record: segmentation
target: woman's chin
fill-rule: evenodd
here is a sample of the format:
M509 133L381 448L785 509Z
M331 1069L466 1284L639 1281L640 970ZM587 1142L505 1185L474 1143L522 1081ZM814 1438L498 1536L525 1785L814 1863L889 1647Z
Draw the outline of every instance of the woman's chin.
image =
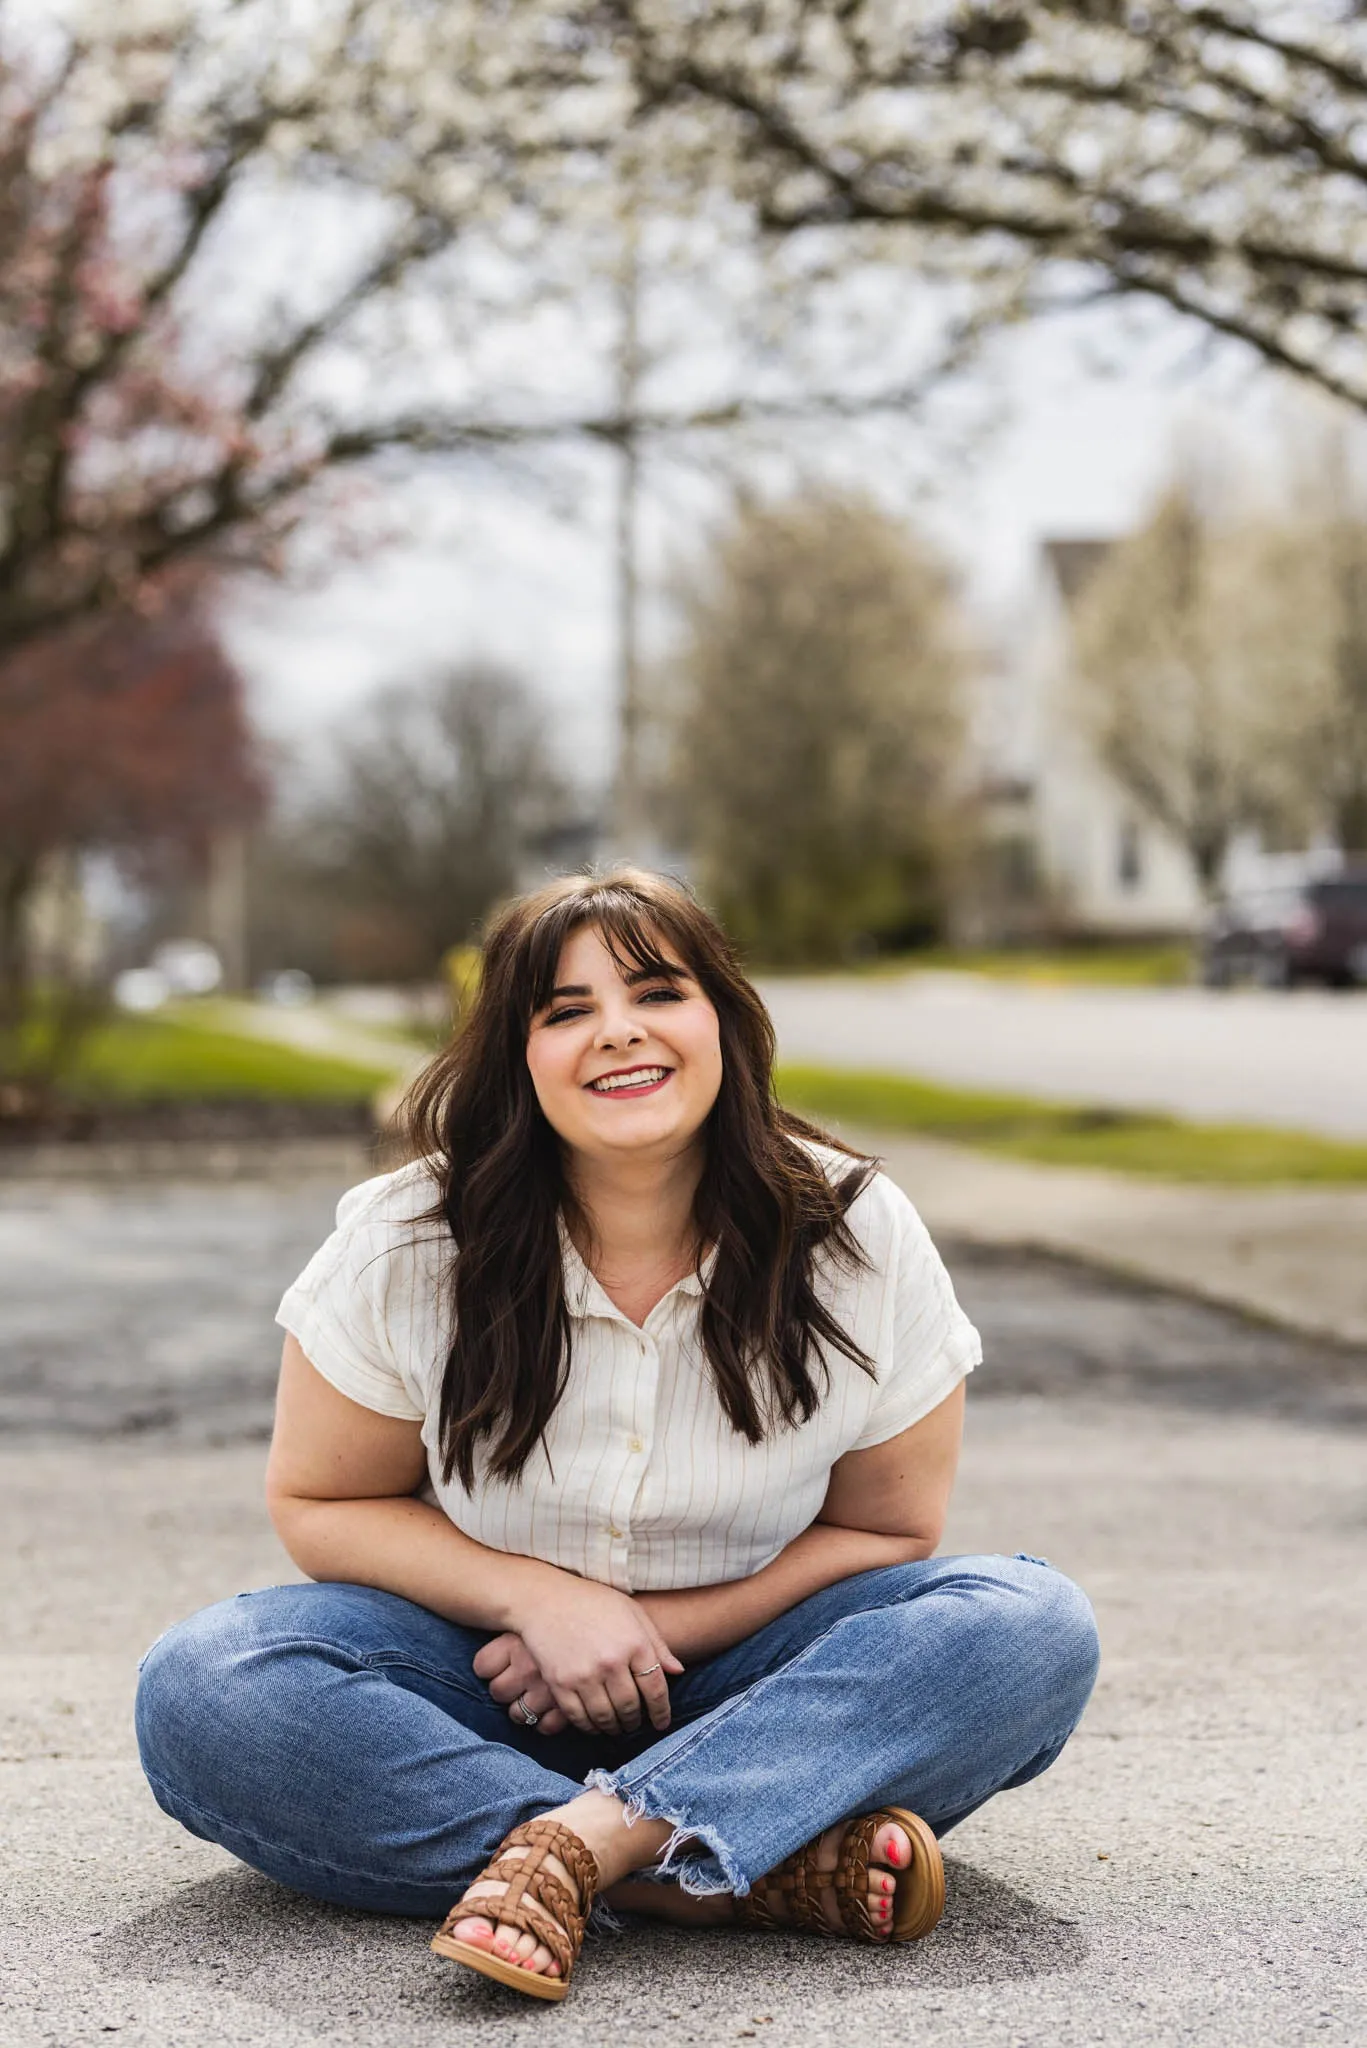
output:
M659 1153L672 1156L691 1142L701 1131L701 1123L690 1125L673 1113L655 1111L645 1103L636 1107L613 1109L611 1122L606 1116L574 1143L587 1156L621 1157L625 1155Z

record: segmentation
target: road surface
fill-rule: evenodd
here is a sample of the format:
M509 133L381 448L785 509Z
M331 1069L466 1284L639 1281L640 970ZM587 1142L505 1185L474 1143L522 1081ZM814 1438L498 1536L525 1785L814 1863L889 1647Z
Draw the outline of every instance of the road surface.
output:
M1367 2036L1367 1947L1362 1870L1367 1784L1359 1765L1367 1668L1361 1619L1363 1359L1271 1336L1228 1315L1019 1256L950 1255L957 1280L988 1341L946 1548L1040 1553L1080 1580L1095 1602L1104 1647L1101 1679L1082 1726L1054 1770L977 1812L945 1841L950 1906L932 1938L896 1952L725 1930L696 1934L641 1923L589 1943L568 2002L551 2015L431 1957L428 1924L320 1907L267 1882L159 1813L137 1767L130 1719L137 1656L163 1628L198 1605L293 1573L265 1521L261 1479L276 1341L268 1320L279 1290L325 1228L338 1185L277 1169L258 1183L5 1187L0 1342L8 1379L0 1426L0 1864L6 1876L0 2043L16 2048L537 2048L705 2048L750 2040L770 2048L1233 2048L1357 2048Z
M759 984L777 1026L782 1058L793 1061L902 1073L963 1086L1020 1093L1044 1099L1164 1111L1199 1120L1262 1124L1367 1140L1367 992L1101 988L1007 982L966 973L925 973L887 980L850 977L766 978Z

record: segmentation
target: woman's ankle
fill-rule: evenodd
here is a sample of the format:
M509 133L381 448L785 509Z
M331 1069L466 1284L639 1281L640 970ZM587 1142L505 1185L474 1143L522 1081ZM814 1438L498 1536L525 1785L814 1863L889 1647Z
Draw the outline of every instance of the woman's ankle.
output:
M613 1795L591 1789L561 1808L548 1811L540 1818L558 1821L578 1836L594 1856L600 1875L600 1890L605 1890L656 1862L674 1831L670 1823L639 1818L628 1825L624 1803Z

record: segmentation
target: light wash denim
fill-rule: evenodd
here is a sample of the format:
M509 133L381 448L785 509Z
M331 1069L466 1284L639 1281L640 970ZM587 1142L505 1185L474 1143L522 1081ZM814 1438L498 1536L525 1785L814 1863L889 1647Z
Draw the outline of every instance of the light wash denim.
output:
M290 1585L237 1596L172 1627L143 1659L136 1722L143 1765L159 1805L189 1829L289 1887L351 1908L442 1917L513 1827L572 1799L588 1782L621 1795L629 1811L673 1824L663 1875L692 1892L741 1892L822 1828L891 1802L912 1808L942 1834L997 1792L1033 1779L1056 1759L1089 1699L1099 1656L1090 1603L1070 1580L1034 1558L942 1557L858 1574L812 1596L741 1643L670 1680L673 1726L662 1738L648 1727L629 1738L519 1730L471 1670L486 1634L452 1624L395 1595L346 1584Z

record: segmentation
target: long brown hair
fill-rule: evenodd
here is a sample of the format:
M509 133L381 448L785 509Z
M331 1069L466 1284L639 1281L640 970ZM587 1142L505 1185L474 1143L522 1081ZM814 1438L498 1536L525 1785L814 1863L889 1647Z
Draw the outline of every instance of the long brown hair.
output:
M700 1247L716 1246L716 1258L705 1283L700 1336L719 1400L734 1429L751 1442L812 1416L830 1380L823 1342L872 1375L872 1364L820 1301L813 1284L817 1252L853 1268L866 1260L844 1217L876 1167L779 1105L772 1085L775 1039L770 1017L722 931L680 883L645 871L621 867L603 876L569 876L513 901L494 917L485 936L481 985L456 1037L416 1081L404 1106L412 1152L433 1161L441 1192L428 1220L448 1226L454 1249L448 1289L452 1333L439 1406L443 1474L473 1488L478 1446L489 1437L488 1471L508 1481L518 1478L564 1392L570 1368L571 1327L563 1292L557 1214L575 1212L557 1135L538 1104L525 1054L532 1017L549 1003L562 947L580 927L596 927L622 969L663 969L660 939L673 946L718 1013L723 1079L704 1129L705 1161L693 1209ZM852 1167L834 1181L800 1141L812 1138L850 1156Z

